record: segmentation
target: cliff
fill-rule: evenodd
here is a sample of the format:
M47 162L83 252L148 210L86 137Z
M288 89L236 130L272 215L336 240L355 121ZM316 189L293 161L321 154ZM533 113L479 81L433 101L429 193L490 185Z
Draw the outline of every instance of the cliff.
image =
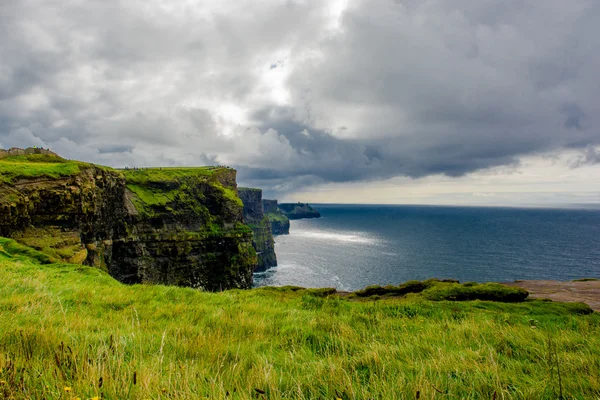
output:
M35 154L48 156L59 157L56 153L53 152L48 149L38 148L38 147L23 149L14 147L8 150L0 149L0 159L13 156L20 156L31 155Z
M313 218L317 218L321 217L320 213L307 204L299 203L279 203L279 209L291 220L298 219Z
M290 223L288 217L279 209L277 200L271 200L263 199L263 206L264 212L267 216L271 224L271 228L273 235L289 234Z
M43 252L58 260L95 266L107 271L115 278L126 283L157 283L202 288L210 291L232 288L249 288L252 284L252 273L256 265L256 255L252 245L252 231L244 224L242 203L237 194L235 170L224 168L171 168L117 171L113 169L75 161L68 161L52 154L37 152L27 149L16 153L11 148L12 153L0 158L0 236L9 237Z
M244 205L244 220L252 230L253 234L253 245L256 251L258 259L258 263L256 269L257 272L264 271L271 267L276 266L277 262L274 247L274 241L271 229L271 222L263 210L262 189L246 188L239 188L239 195Z

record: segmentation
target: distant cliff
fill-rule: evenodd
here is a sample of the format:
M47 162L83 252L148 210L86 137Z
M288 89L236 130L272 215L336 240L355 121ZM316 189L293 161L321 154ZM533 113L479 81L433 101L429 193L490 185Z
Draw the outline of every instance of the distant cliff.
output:
M277 265L277 261L274 246L274 241L271 229L271 223L263 208L262 193L262 189L248 188L239 188L239 195L244 205L244 220L252 230L253 234L253 245L256 251L258 259L256 272L264 271L269 268Z
M290 223L288 218L278 207L278 200L271 200L263 199L263 208L265 213L268 217L271 224L271 228L273 235L289 234Z
M317 218L322 217L320 213L309 205L302 203L279 203L279 208L290 220L310 218Z
M42 149L12 149L0 152L0 236L10 237L62 261L96 266L107 271L115 278L126 283L156 283L195 287L213 291L231 288L249 288L252 284L252 274L258 262L252 244L252 231L244 224L242 203L237 194L236 170L213 167L118 170L75 161L68 161Z
M46 155L48 156L59 157L57 154L53 152L48 149L39 148L38 146L33 148L22 149L20 148L12 148L8 150L0 149L0 159L13 156L21 156L37 154Z

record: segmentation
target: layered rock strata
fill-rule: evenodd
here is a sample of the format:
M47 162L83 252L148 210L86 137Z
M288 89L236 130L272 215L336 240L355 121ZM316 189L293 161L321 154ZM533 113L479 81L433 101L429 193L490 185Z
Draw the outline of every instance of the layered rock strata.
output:
M278 207L278 200L271 200L263 199L263 206L264 212L267 216L271 224L271 228L273 235L289 234L290 223L288 218Z
M79 162L69 161L48 154L24 152L16 156L14 153L0 159L0 236L10 237L46 253L60 261L93 265L105 270L124 283L157 283L193 287L214 291L232 288L249 288L252 284L252 275L257 263L256 253L252 245L252 231L244 224L242 203L237 195L236 170L212 167L118 170Z
M253 232L253 244L257 254L258 262L256 272L260 272L277 265L277 261L274 246L274 241L271 229L271 223L268 217L264 212L262 197L262 190L253 188L239 188L239 195L244 205L244 219Z

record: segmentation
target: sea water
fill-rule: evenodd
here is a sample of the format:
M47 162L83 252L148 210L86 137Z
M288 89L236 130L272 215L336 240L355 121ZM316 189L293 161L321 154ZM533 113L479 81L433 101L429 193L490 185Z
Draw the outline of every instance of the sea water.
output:
M306 287L334 287L340 290L354 290L375 284L396 284L409 280L421 280L433 277L458 279L462 282L512 281L519 279L542 279L565 280L587 277L600 278L600 210L405 206L344 205L313 205L322 213L322 218L291 221L290 235L275 236L278 265L264 273L255 274L255 286L274 285L296 285Z

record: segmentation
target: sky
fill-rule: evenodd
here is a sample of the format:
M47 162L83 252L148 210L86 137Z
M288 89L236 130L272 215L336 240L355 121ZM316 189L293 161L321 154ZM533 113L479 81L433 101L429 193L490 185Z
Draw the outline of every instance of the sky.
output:
M289 201L342 203L431 204L544 206L600 204L600 2L596 0L230 0L1 0L0 5L0 148L39 146L52 149L64 157L118 167L224 165L237 168L239 185L263 188L265 197Z

